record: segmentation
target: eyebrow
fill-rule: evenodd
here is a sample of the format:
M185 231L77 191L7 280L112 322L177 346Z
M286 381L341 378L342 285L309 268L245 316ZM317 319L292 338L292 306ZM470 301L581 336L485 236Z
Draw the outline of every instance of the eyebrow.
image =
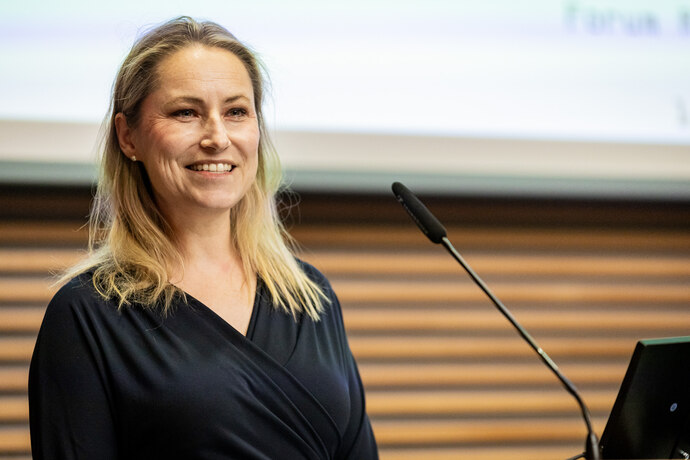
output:
M191 96L179 96L181 97L176 97L170 100L167 104L186 103L190 103L202 105L204 104L204 101L200 98L195 97ZM226 98L223 102L226 103L232 103L237 101L241 99L248 101L250 100L247 96L243 95L237 95Z

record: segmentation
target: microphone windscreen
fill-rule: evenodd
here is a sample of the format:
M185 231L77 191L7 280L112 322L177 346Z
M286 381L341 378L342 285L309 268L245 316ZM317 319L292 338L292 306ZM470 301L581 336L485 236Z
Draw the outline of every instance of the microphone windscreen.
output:
M435 244L440 244L447 233L445 228L420 200L405 186L399 182L393 182L392 187L393 193L415 222L425 235Z

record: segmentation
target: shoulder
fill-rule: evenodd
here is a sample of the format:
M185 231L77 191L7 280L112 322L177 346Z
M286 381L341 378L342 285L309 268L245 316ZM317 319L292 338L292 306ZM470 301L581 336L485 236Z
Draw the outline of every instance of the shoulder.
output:
M98 294L93 283L92 273L88 272L74 277L71 279L61 287L60 287L51 300L50 305L59 304L57 305L84 302L82 301L98 300L100 296Z
M93 282L92 273L87 272L74 277L57 290L47 307L44 319L44 323L67 322L73 322L76 317L80 317L86 313L100 311L116 310L116 306L106 305L110 303L99 295L94 286Z
M302 269L309 279L318 285L328 300L322 304L324 308L320 319L328 318L335 323L339 329L342 329L343 318L342 315L342 308L338 297L327 277L318 269L309 263L299 259L297 260Z
M297 261L300 266L309 279L317 285L322 291L325 296L329 299L328 303L340 310L340 307L338 299L330 282L326 276L313 265L298 258ZM328 309L328 305L324 306Z
M317 284L329 298L334 298L335 294L332 287L330 282L326 276L314 266L309 263L299 259L296 260L303 271L311 281Z

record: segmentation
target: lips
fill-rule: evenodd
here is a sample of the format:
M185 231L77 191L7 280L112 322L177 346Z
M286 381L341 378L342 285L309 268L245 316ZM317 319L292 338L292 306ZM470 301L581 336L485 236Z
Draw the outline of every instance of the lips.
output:
M216 163L200 163L194 164L187 166L187 169L200 172L203 171L219 173L230 172L235 168L235 165L231 163L220 162Z

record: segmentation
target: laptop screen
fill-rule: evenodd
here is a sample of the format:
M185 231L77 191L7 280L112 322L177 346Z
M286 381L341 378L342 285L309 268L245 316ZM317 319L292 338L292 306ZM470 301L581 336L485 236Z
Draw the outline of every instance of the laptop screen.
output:
M690 458L690 336L647 340L641 340L637 344L601 439L602 459L649 459Z

